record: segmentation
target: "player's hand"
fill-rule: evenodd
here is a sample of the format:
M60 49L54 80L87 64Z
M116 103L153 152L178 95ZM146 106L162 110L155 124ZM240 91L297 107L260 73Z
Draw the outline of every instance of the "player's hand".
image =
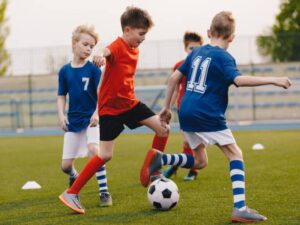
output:
M60 119L59 117L60 127L63 129L61 130L68 131L67 123L68 125L69 123L66 117L64 116L63 115Z
M283 87L285 89L289 88L292 84L292 82L290 81L288 77L278 77L275 82L275 85L281 87Z
M160 119L162 123L169 124L170 120L171 120L172 114L170 110L165 108L163 108L161 112L159 114Z
M97 55L93 56L93 62L97 67L101 67L101 66L105 65L105 57L102 56L104 55Z
M94 113L91 118L90 121L90 125L88 126L92 127L96 127L99 123L99 117L98 112L94 112Z

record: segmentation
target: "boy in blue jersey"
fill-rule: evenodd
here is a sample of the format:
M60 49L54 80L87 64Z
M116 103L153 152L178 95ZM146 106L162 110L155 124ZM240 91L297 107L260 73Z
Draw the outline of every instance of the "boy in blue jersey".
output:
M97 100L98 86L101 74L101 70L86 59L91 55L93 47L97 44L98 36L93 27L81 25L74 30L72 38L72 42L73 58L71 62L65 65L60 69L58 79L58 92L57 103L59 120L61 128L65 131L64 138L63 152L61 168L63 172L69 175L69 185L71 186L77 177L78 174L74 166L74 162L76 158L96 155L99 150L99 118L97 108ZM112 199L107 187L106 170L104 165L97 171L96 176L99 186L100 206L108 206L112 205ZM67 118L65 115L66 97L67 93L69 98L69 104Z
M179 114L179 119L181 128L184 132L189 144L195 153L194 166L200 169L202 164L206 164L207 160L206 149L208 145L217 145L223 152L229 161L230 173L232 184L234 205L231 218L233 222L257 222L266 220L267 218L256 211L247 207L245 199L245 178L244 165L242 152L236 143L234 138L230 130L226 125L225 112L228 102L228 87L233 84L238 87L247 86L274 85L280 87L286 88L290 87L291 83L289 79L285 77L264 77L242 76L237 67L234 59L226 50L234 38L235 25L235 21L231 13L223 11L219 13L213 18L208 34L209 38L211 39L210 44L195 48L185 61L170 77L166 93L166 98L164 107L160 115L161 120L168 123L171 117L170 104L172 95L179 80L183 75L187 75L187 86L181 104ZM164 157L161 153L152 151L147 154L152 156L151 162L144 166L146 171L151 171L160 168L164 163Z

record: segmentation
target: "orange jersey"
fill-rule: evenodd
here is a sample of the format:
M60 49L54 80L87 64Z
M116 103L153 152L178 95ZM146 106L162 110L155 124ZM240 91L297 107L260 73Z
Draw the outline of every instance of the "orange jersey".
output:
M99 95L98 104L98 109L99 115L118 115L127 111L133 108L139 101L136 99L134 91L134 76L136 69L138 58L139 52L139 48L131 49L128 45L122 38L119 37L107 47L110 51L111 55L107 58L105 71L102 82Z
M177 90L179 93L177 100L177 109L179 109L182 98L183 97L186 86L186 76L183 76L179 81L177 86ZM184 60L180 60L182 61L177 62L173 68L173 72L174 71L184 62Z

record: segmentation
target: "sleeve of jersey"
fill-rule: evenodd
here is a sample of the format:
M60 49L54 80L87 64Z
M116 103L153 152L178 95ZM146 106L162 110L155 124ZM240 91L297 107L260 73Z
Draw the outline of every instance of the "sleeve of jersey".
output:
M99 68L95 68L95 85L97 89L101 76L102 72Z
M176 69L179 70L183 75L187 75L190 68L191 56L191 54L189 54L182 64Z
M225 76L226 81L230 84L232 84L234 83L234 79L238 76L242 74L241 73L238 68L237 69L236 63L233 57L226 57L223 64L223 69Z
M58 76L58 96L63 96L67 95L67 84L65 80L65 69L63 68L59 71Z
M116 61L118 50L118 45L117 41L112 42L109 46L106 47L110 50L110 62L113 63L111 62Z

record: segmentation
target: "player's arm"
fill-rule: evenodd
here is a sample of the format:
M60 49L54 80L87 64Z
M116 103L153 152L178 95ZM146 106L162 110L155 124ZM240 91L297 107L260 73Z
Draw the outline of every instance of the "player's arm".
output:
M58 95L57 98L57 105L59 121L61 128L65 131L69 130L68 129L67 126L68 122L64 112L65 111L66 101L66 96L62 95Z
M177 82L176 88L175 88L171 99L170 106L171 107L175 104L179 96L179 88L180 84L178 83Z
M273 85L287 89L288 88L291 86L291 81L287 78L289 77L261 77L249 76L245 75L243 76L237 76L234 80L234 82L237 86L242 87L249 87L265 85Z
M98 67L103 66L105 63L105 58L109 58L111 54L110 50L107 48L103 48L105 49L102 49L99 53L94 56L93 57L93 63Z
M179 70L175 70L168 80L168 83L165 95L166 95L165 100L164 107L161 112L160 115L160 119L164 122L169 123L169 122L171 118L171 102L173 94L177 86L180 79L183 75Z

